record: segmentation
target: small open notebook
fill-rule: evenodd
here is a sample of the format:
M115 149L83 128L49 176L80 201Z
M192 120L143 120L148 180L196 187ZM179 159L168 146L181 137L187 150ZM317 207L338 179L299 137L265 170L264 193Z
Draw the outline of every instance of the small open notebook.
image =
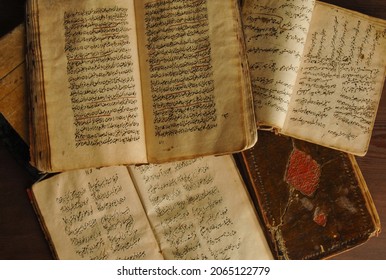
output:
M253 92L256 116L260 127L273 129L280 133L357 155L364 155L367 151L385 79L386 59L386 21L328 4L312 0L271 1L265 0L245 0L242 9L242 13Z
M44 181L35 184L30 191L31 197L56 257L60 259L246 259L271 259L272 255L259 223L252 203L231 156L219 156L155 165L111 167L64 172Z

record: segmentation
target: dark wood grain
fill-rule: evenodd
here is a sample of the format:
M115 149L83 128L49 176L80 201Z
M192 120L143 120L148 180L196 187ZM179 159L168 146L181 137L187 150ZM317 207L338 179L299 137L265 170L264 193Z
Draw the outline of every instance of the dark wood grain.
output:
M5 146L0 144L0 259L50 259L51 255L31 205L28 200L25 190L32 182L30 175L15 159L7 150ZM368 186L381 219L381 223L385 229L378 237L373 238L363 245L335 257L335 259L386 259L386 89L384 89L368 153L365 157L356 157ZM0 0L0 36L8 33L16 26L24 21L24 6L25 0ZM324 0L326 2L367 14L373 16L386 19L386 0Z

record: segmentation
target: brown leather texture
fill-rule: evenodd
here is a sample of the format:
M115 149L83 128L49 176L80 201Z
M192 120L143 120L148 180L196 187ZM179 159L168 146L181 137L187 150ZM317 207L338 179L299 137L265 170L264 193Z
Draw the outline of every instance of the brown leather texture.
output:
M276 135L272 132L260 131L257 146L238 155L242 165L243 175L247 179L251 194L263 224L274 255L278 259L322 259L327 258L363 243L380 230L379 219L368 191L367 187L353 158L344 153L288 137Z

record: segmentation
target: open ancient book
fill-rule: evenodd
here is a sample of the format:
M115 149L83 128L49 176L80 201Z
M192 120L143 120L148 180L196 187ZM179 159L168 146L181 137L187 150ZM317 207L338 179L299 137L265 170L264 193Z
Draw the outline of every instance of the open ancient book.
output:
M273 129L280 133L358 155L364 155L367 151L384 83L386 64L386 21L320 2L301 0L282 1L252 0L245 0L242 9L242 19L244 27L248 59L250 68L256 116L260 127Z
M155 165L108 167L63 172L48 179L36 183L30 191L31 197L56 257L60 259L246 259L271 259L272 255L259 223L254 207L232 157L228 155L216 157L212 156L189 160Z
M77 1L29 0L27 6L28 69L31 92L31 156L33 164L42 171L62 171L71 169L152 162L157 163L206 155L230 153L248 148L256 142L256 124L253 110L251 89L244 45L239 8L236 0L213 1L209 0L190 1L180 0L155 1L131 0Z

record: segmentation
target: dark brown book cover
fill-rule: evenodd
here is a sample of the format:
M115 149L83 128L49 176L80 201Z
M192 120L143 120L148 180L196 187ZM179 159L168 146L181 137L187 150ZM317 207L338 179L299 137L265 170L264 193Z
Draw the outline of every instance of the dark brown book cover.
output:
M354 156L341 152L284 136L280 136L268 131L260 131L259 136L259 141L255 147L237 155L244 176L261 219L265 227L266 235L271 247L274 256L278 259L324 259L345 251L363 243L380 232L380 221L364 179L356 162Z

